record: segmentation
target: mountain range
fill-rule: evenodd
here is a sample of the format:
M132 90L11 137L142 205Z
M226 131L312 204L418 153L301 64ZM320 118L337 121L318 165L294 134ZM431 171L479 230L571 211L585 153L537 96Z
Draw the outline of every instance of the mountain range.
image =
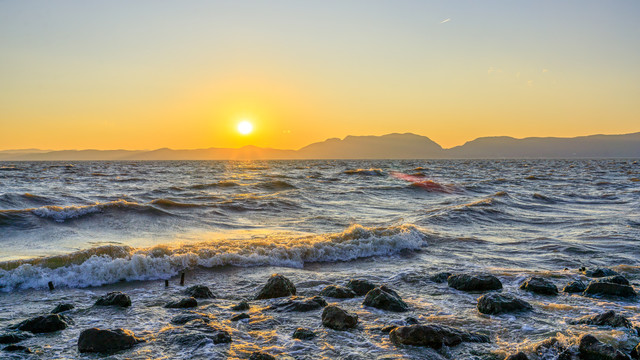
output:
M333 138L321 142L313 143L297 150L286 150L248 146L240 148L215 148L184 150L176 150L165 148L154 150L73 150L51 151L36 149L8 150L0 151L0 161L41 161L106 160L220 160L271 159L496 159L519 158L640 158L640 132L620 135L594 135L569 138L547 137L532 137L520 139L505 136L493 137L482 137L453 148L445 149L427 137L410 133L400 134L396 133L379 136L348 136L343 139Z

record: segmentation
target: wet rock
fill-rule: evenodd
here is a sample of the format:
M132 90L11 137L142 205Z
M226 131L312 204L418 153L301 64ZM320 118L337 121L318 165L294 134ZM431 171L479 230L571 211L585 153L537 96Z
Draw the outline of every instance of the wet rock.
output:
M630 354L631 358L636 359L640 359L640 342L631 352Z
M632 328L631 322L625 317L615 313L616 312L612 310L601 314L590 316L584 316L577 320L568 322L571 324L583 324L601 326L621 327Z
M240 313L240 314L235 315L229 319L231 320L229 321L237 321L250 318L250 316L248 314L244 313Z
M14 344L29 338L33 336L27 333L3 333L5 334L0 334L0 344Z
M211 321L209 318L203 315L194 313L191 313L187 314L181 314L176 316L171 319L171 324L176 325L183 325L191 321L196 320L201 320L205 322L207 322Z
M504 360L529 360L527 356L522 352L518 352L518 353L507 356Z
M492 275L478 275L461 274L449 276L447 280L448 286L461 291L485 291L502 289L502 284L498 278Z
M363 296L376 287L376 285L371 282L367 280L357 279L352 279L347 283L346 287L350 289L358 296Z
M111 292L103 296L98 299L95 304L97 306L112 306L127 307L131 306L131 301L130 297L126 294L121 292Z
M66 311L68 311L75 308L76 307L72 304L68 303L60 303L62 304L58 304L51 312L53 314L57 314Z
M562 291L568 293L581 293L585 291L587 286L584 282L578 280L576 281L572 281L567 284L563 289Z
M181 348L200 348L209 344L215 344L228 343L232 342L232 338L228 332L223 330L215 330L210 334L204 334L196 332L190 332L176 335L171 338L171 342Z
M284 276L277 274L273 274L267 282L267 283L260 291L256 297L257 300L290 296L296 294L296 288L292 282Z
M593 281L588 285L583 294L586 295L601 295L608 296L629 297L633 297L638 296L632 286L613 283Z
M550 281L546 279L539 277L531 277L524 282L520 285L520 289L527 290L535 293L547 295L557 295L558 291L557 287Z
M449 272L440 272L433 275L429 278L430 280L436 283L442 283L446 282L449 277L453 275Z
M363 302L363 305L385 310L397 312L403 312L408 310L408 306L395 291L383 285L384 286L377 287L367 293Z
M236 305L234 305L231 309L235 311L245 311L250 309L250 306L248 302L243 300L244 301L242 301Z
M622 360L629 359L629 357L611 346L603 343L590 334L585 334L579 338L579 351L581 360Z
M599 278L593 281L607 283L611 283L625 285L630 285L629 281L623 276L621 275L617 275L613 276L610 276Z
M278 311L291 312L304 312L316 310L323 308L327 306L327 302L323 298L318 296L314 296L314 297L301 300L295 299L288 300L274 305L274 306Z
M66 329L72 322L70 318L66 316L58 314L47 314L49 315L38 316L24 321L17 325L16 328L23 331L28 331L32 333L47 333Z
M136 337L130 330L124 329L105 330L96 328L82 330L78 340L78 348L79 352L107 353L108 354L131 348L142 340Z
M262 352L259 351L252 353L248 360L275 360L277 359L273 356L269 354Z
M390 325L383 327L381 330L382 333L389 333L393 330L399 327L397 326L399 325Z
M478 299L477 308L479 312L486 314L498 314L508 312L531 310L532 306L528 303L510 294L489 293L484 295Z
M438 349L444 345L449 346L455 346L463 342L488 342L489 338L487 336L465 332L457 329L445 326L433 325L411 325L399 327L391 331L389 335L391 341L396 344L431 347L431 348Z
M591 277L596 278L612 276L618 275L619 274L615 271L611 269L607 268L597 268L593 270L586 270L585 268L584 272L587 277Z
M315 333L312 330L304 328L297 328L294 332L292 336L292 338L302 340L307 340L311 339L315 337Z
M357 325L358 319L357 314L351 314L344 310L334 305L330 305L325 307L322 316L322 324L326 327L336 330L345 330L353 328Z
M342 299L347 298L354 298L356 295L356 293L350 289L342 286L334 285L330 285L321 290L320 295L333 298L338 298Z
M416 319L412 317L407 317L403 320L406 325L412 325L419 324L419 321Z
M537 343L535 346L535 353L539 359L571 360L571 353L556 337L552 337Z
M198 299L213 299L216 297L215 296L207 286L201 285L197 285L189 287L185 290L185 294L191 297Z
M5 347L4 346L3 350L9 352L15 352L32 353L32 351L27 347L19 345L10 345Z
M163 307L167 308L193 308L198 306L197 301L196 299L192 297L187 297L189 298L184 298L177 301L170 302Z

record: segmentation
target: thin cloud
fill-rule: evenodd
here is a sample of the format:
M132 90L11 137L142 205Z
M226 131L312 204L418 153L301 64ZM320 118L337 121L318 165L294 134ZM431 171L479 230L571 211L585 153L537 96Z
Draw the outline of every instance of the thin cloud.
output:
M440 24L446 23L451 21L451 18L448 18L440 22Z

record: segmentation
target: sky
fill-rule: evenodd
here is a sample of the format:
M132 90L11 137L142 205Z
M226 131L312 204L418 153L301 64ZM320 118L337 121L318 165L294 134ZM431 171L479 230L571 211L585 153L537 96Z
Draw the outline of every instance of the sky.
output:
M617 1L401 1L352 0L292 1L142 1L0 1L0 149L129 149L235 147L252 145L293 150L326 138L410 132L427 136L447 149L482 136L567 136L640 132L640 2L635 0ZM244 136L235 129L242 119L253 123L253 133Z

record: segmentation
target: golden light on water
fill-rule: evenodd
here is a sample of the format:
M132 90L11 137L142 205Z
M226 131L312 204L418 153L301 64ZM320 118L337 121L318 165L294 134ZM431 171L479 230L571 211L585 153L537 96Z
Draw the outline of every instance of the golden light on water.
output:
M237 129L239 133L243 135L247 135L251 133L253 130L253 125L250 121L246 120L242 120L237 126Z

